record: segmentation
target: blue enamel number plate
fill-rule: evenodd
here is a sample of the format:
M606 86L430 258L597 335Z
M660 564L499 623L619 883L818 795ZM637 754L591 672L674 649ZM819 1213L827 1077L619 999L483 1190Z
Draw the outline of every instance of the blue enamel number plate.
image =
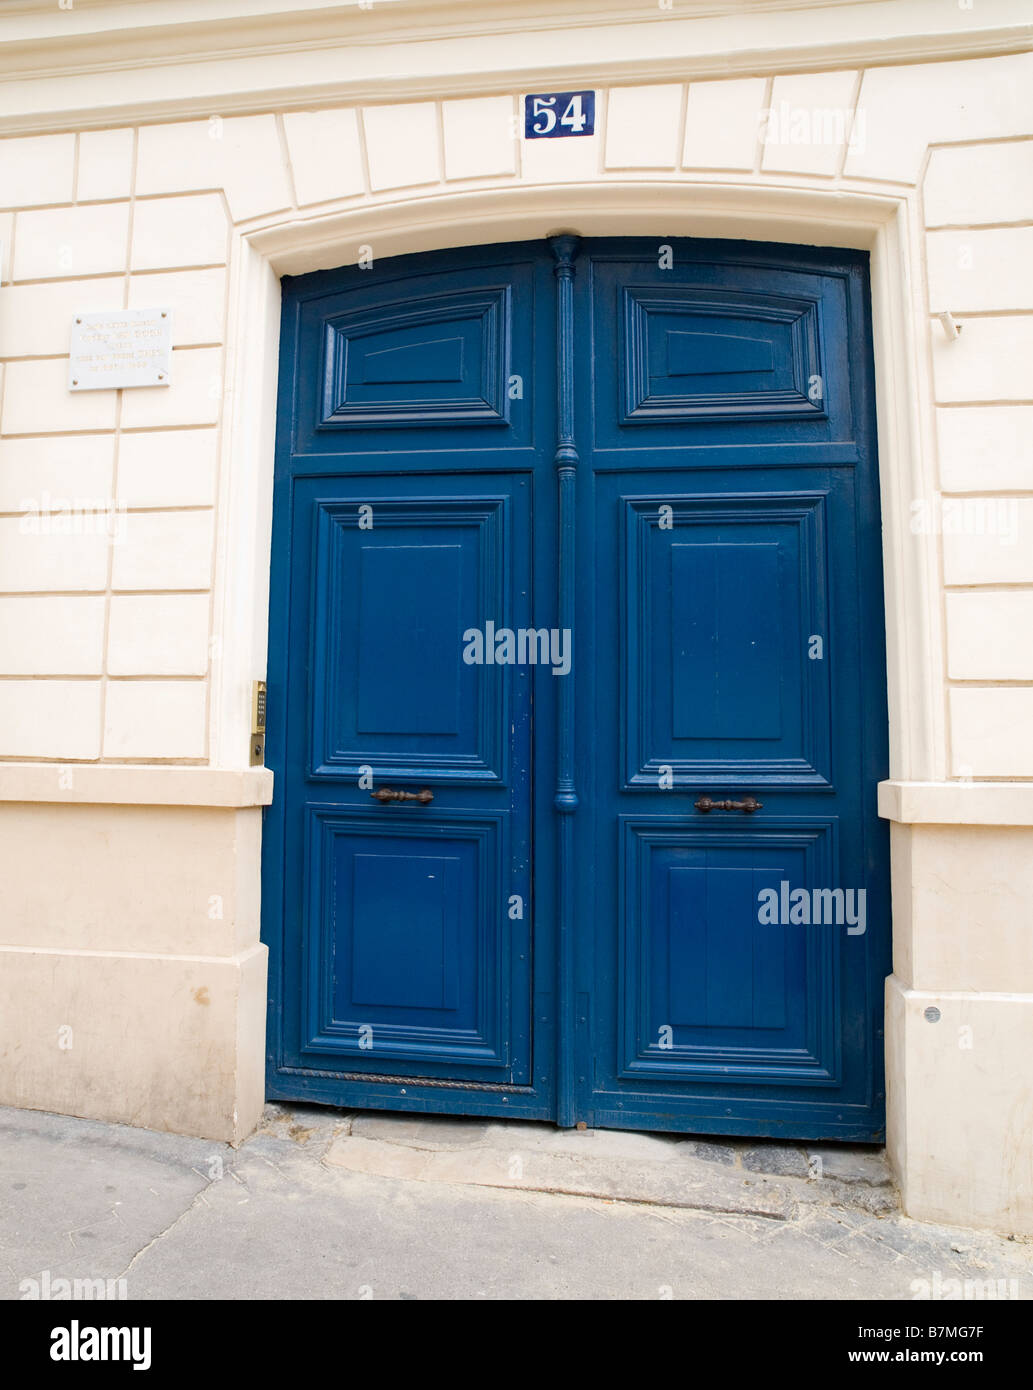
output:
M594 134L595 109L595 91L581 91L548 94L526 95L525 100L525 138L530 139L572 136L590 136Z

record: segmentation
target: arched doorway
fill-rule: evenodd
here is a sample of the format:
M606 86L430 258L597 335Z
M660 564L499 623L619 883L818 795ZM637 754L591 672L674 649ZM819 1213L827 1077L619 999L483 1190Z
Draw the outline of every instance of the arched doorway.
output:
M887 772L878 492L866 254L758 243L564 238L404 257L285 281L273 544L268 760L280 789L265 828L264 921L272 956L269 1094L341 1104L557 1119L559 1123L857 1139L882 1138L881 984L889 958L888 849L875 813L875 785Z

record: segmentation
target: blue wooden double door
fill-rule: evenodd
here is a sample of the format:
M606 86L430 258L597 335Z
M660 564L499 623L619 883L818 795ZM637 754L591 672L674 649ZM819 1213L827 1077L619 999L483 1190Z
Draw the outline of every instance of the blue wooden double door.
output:
M263 925L271 953L268 1095L340 1105L692 1132L876 1140L884 1133L881 985L889 967L887 839L876 813L876 782L887 773L884 642L867 255L852 251L675 239L595 240L563 238L411 256L284 280L271 598L267 756L276 784L264 831Z

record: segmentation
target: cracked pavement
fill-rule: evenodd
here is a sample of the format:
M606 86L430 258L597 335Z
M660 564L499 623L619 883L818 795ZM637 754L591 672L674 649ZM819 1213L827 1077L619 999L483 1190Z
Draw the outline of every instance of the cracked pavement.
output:
M269 1106L259 1130L236 1151L223 1144L23 1110L0 1109L0 1298L20 1299L26 1279L126 1279L128 1299L912 1299L924 1280L999 1281L1004 1297L1033 1295L1033 1241L911 1221L900 1215L878 1151L595 1131L580 1136L548 1126L346 1112L300 1106Z

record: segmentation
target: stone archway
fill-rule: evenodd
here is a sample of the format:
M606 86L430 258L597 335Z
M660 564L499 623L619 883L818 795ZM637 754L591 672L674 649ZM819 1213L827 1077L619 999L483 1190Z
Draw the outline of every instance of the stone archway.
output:
M932 494L931 451L924 446L920 401L929 398L910 317L900 310L916 293L910 266L918 227L909 198L868 192L816 191L743 184L601 180L572 188L506 186L408 201L386 200L322 217L293 216L271 219L239 236L236 247L233 296L236 323L230 339L239 345L231 384L233 407L224 456L224 517L229 518L216 600L223 612L222 631L237 634L225 654L222 687L213 692L214 707L222 713L221 736L241 747L234 724L245 704L239 697L254 673L264 669L264 627L268 604L269 537L279 311L279 276L398 254L519 238L530 239L568 228L587 236L623 233L793 241L869 249L871 256L886 589L888 690L892 779L934 779L943 775L938 732L939 606L934 600L937 581L926 554L906 545L911 498ZM891 1090L902 1051L898 1038L886 1039ZM891 1104L888 1142L894 1150L896 1115Z

